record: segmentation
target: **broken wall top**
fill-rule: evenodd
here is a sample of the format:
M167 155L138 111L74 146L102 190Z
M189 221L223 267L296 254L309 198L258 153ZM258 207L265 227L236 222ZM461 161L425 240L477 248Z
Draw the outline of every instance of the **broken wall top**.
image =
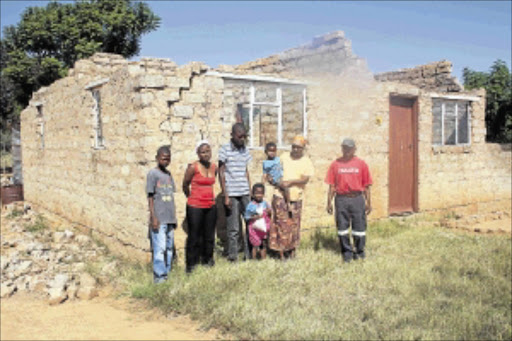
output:
M365 60L353 54L351 46L351 41L345 38L344 32L340 31L336 31L314 38L312 42L299 47L290 49L280 53L243 64L230 69L225 67L220 69L245 74L252 73L274 75L279 75L285 77L296 77L315 78L325 76L355 75L365 78L371 78L372 75L368 68Z
M375 79L378 81L391 81L410 84L414 85L422 89L431 91L452 92L460 92L464 90L461 85L455 77L451 75L452 69L452 63L449 61L443 60L436 62L417 66L413 68L405 68L394 71L381 73L375 75Z

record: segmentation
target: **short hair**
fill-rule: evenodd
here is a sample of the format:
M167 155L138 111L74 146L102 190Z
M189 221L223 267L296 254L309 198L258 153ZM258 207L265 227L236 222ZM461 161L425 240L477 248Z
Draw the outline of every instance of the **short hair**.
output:
M265 186L261 183L257 183L253 185L252 189L252 193L253 193L257 190L256 189L260 188L264 191L262 192L265 193Z
M171 154L170 147L169 145L162 145L164 146L160 146L157 151L157 156L159 156L163 154L167 154L169 155Z
M270 148L272 147L277 148L277 146L275 142L268 142L265 146L265 151L266 151Z
M246 129L243 123L235 123L232 127L232 133L234 133L238 131L243 130L245 133L246 131Z

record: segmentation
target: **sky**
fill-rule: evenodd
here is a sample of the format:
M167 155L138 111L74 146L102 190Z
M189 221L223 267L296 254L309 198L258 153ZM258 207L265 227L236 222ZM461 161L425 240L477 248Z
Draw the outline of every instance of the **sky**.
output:
M315 37L329 32L341 30L352 43L353 53L366 60L371 71L377 73L411 67L445 59L453 62L453 74L462 81L461 76L464 67L479 71L488 71L494 60L503 59L510 68L512 48L512 1L250 1L146 1L154 12L162 18L160 28L142 37L140 55L134 58L153 57L169 58L181 65L191 61L201 61L213 67L223 64L237 65L308 43ZM20 15L27 6L45 6L47 1L0 0L1 26L16 24L20 19Z

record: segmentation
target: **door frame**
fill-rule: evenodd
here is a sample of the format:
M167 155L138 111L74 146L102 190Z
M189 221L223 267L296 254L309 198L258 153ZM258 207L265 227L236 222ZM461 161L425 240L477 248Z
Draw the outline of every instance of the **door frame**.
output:
M389 157L391 145L390 146L391 136L391 106L392 98L401 98L411 100L413 101L412 110L412 117L413 149L413 197L412 204L413 212L419 212L419 152L419 100L418 96L396 93L389 93L389 116L388 139L388 215L400 215L400 212L390 212L390 206L391 192L389 187L391 176L391 161Z

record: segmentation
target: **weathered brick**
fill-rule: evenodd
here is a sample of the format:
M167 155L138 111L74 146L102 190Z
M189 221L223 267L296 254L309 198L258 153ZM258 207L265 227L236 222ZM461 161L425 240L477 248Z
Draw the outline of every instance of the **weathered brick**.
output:
M176 105L175 104L172 108L174 116L178 117L187 118L192 118L194 113L194 110L192 106Z

